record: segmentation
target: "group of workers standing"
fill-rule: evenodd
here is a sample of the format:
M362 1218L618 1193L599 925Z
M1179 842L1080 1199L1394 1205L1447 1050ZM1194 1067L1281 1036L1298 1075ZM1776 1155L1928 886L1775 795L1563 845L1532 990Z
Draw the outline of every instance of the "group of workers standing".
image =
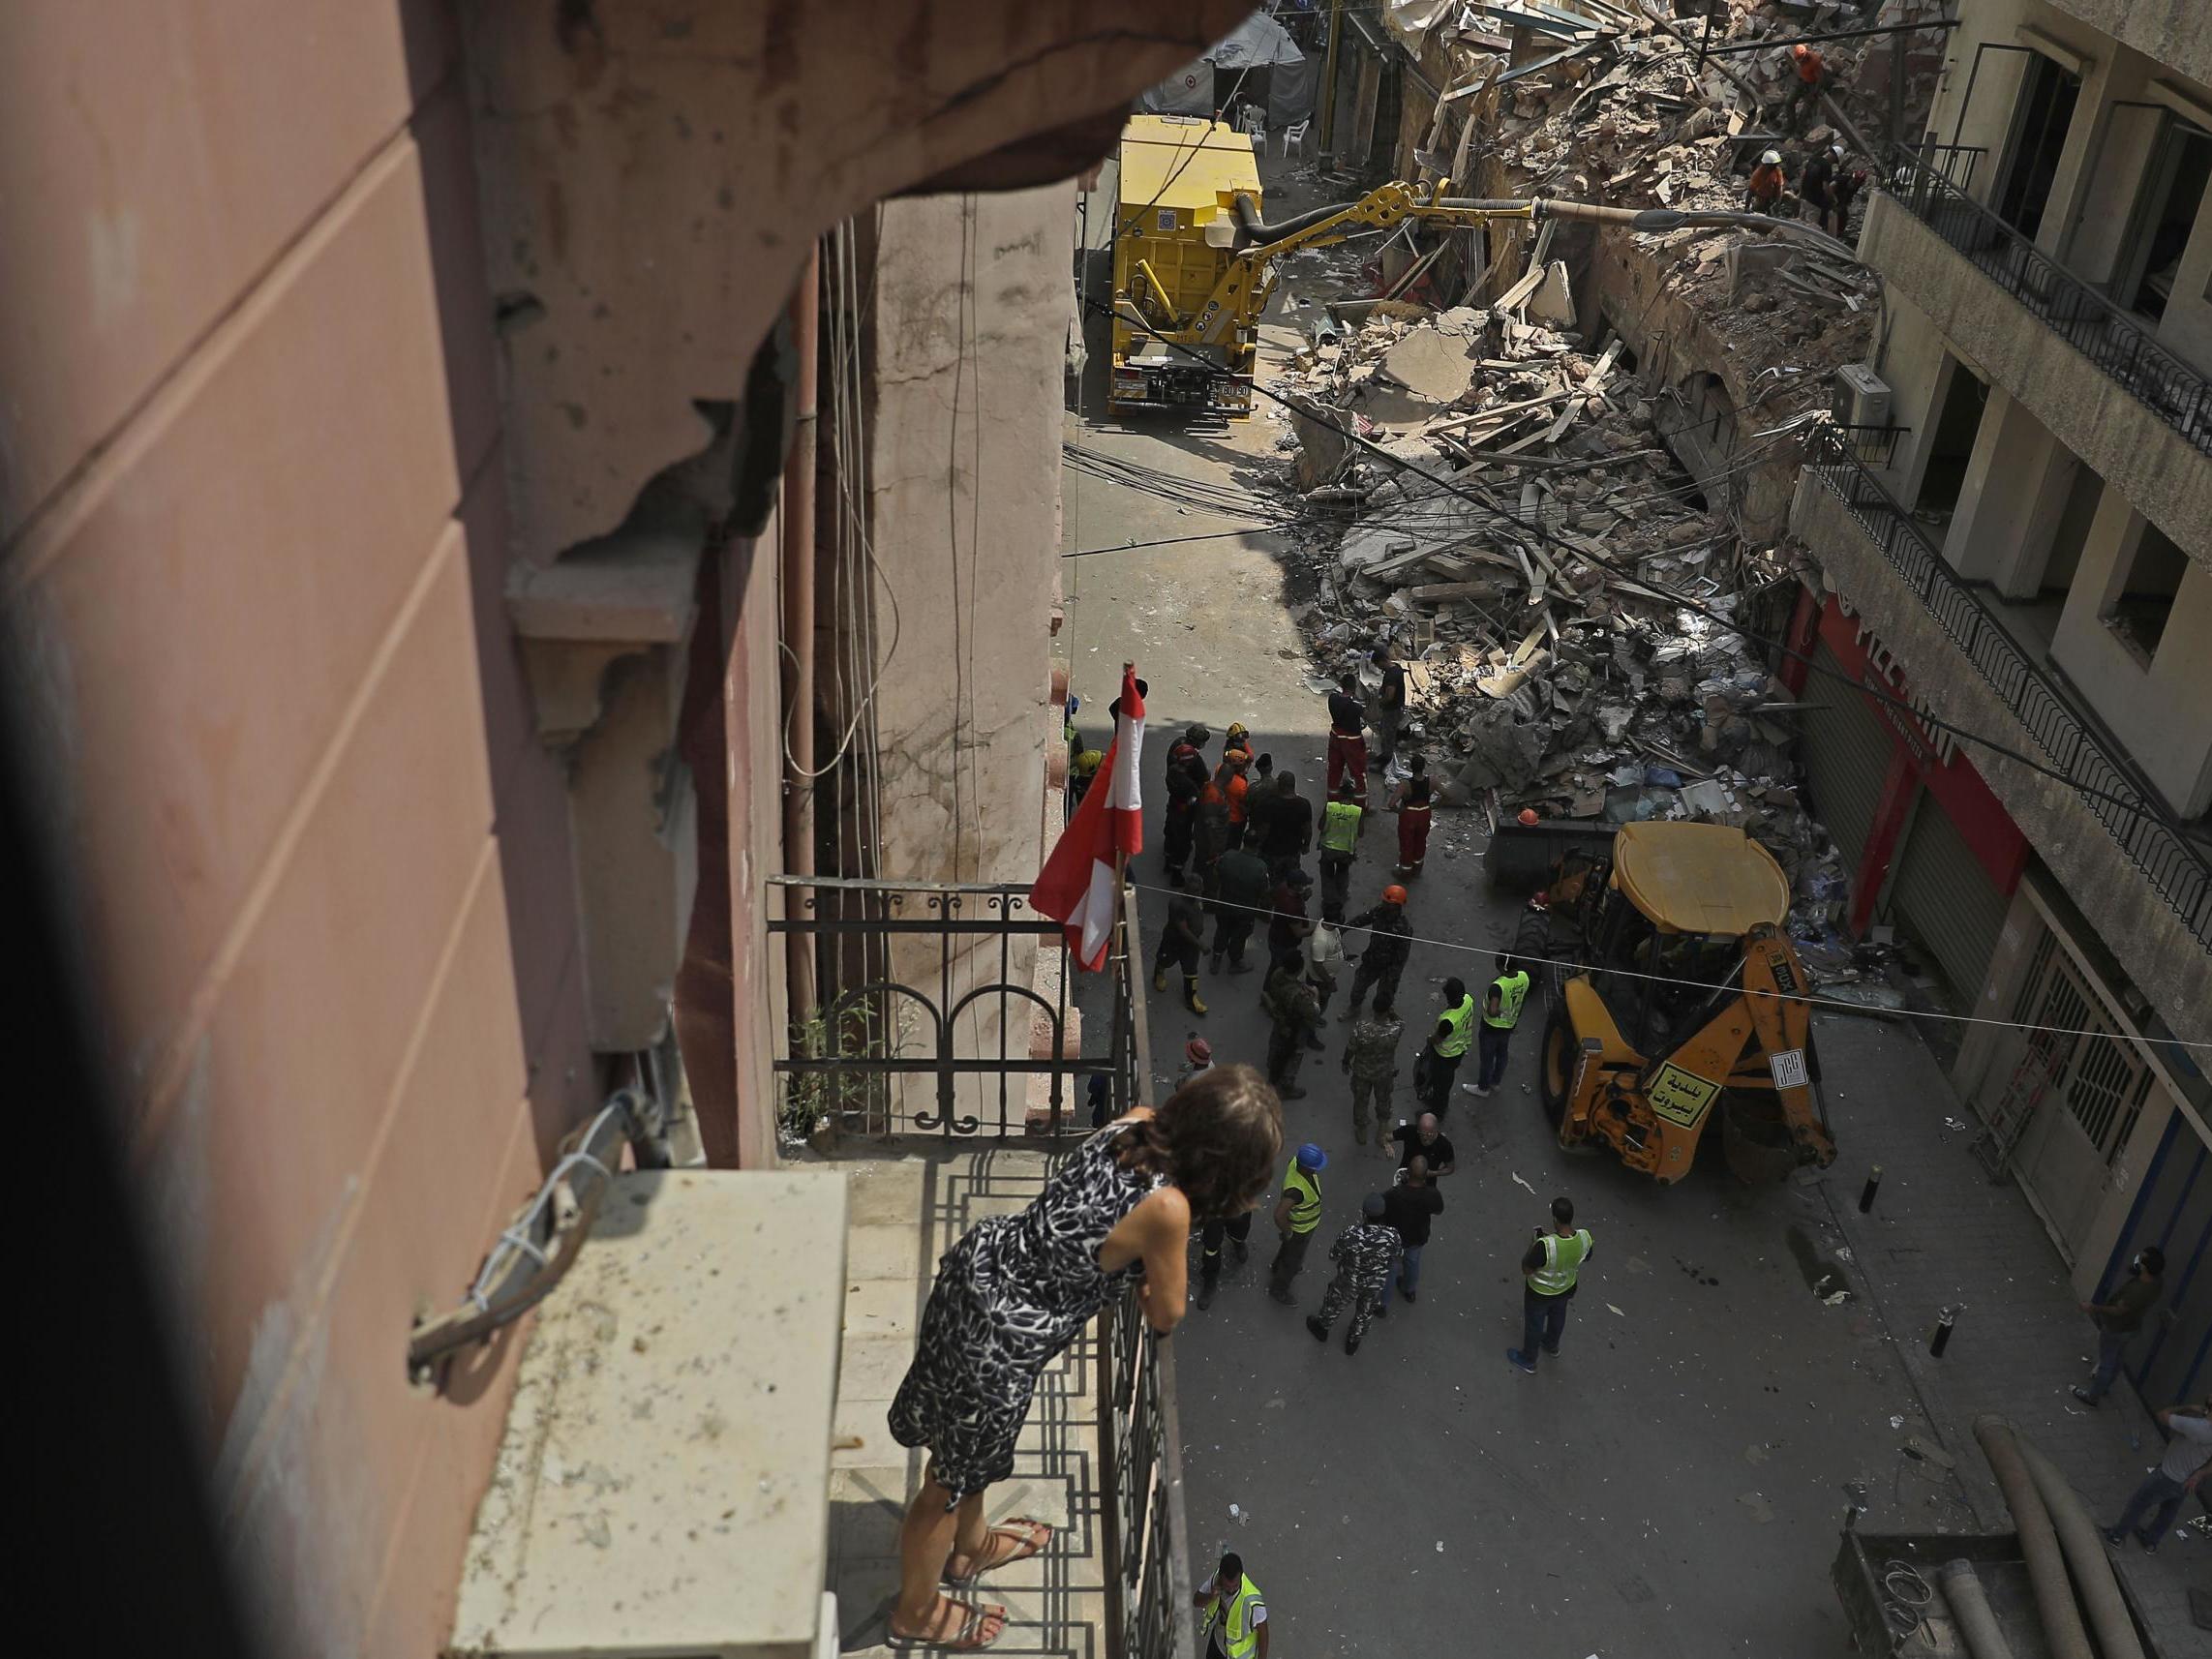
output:
M1370 658L1378 672L1372 701L1349 673L1329 695L1324 803L1317 820L1289 772L1256 751L1243 723L1228 726L1219 761L1208 764L1209 727L1187 726L1167 749L1163 856L1169 906L1153 965L1154 990L1166 992L1170 971L1181 968L1186 1009L1205 1014L1197 978L1202 958L1211 974L1251 972L1246 945L1263 926L1267 964L1259 1003L1270 1023L1262 1071L1285 1102L1307 1097L1298 1075L1307 1053L1326 1051L1326 1014L1348 966L1352 982L1338 1020L1349 1024L1338 1061L1349 1093L1354 1142L1397 1161L1391 1185L1362 1196L1358 1214L1329 1245L1330 1277L1306 1327L1323 1342L1345 1322L1344 1349L1355 1353L1375 1318L1387 1316L1392 1297L1417 1298L1421 1258L1457 1157L1440 1127L1469 1054L1477 1060L1467 1093L1486 1099L1500 1085L1532 980L1527 967L1502 954L1479 989L1449 977L1411 1068L1418 1117L1391 1128L1406 1025L1397 1005L1414 941L1407 885L1424 864L1434 797L1422 756L1409 755L1385 802L1399 819L1398 863L1373 905L1346 915L1371 796L1370 769L1387 777L1398 747L1406 701L1405 671L1382 647ZM1537 1352L1556 1352L1565 1305L1590 1244L1563 1196L1554 1207L1555 1230L1538 1238L1525 1262L1525 1339L1506 1355L1517 1368L1532 1370ZM1269 1297L1288 1307L1323 1216L1324 1149L1310 1140L1287 1156L1271 1216L1278 1239L1265 1275ZM1197 1308L1212 1306L1227 1261L1249 1259L1253 1215L1210 1219L1201 1225ZM1213 1067L1214 1046L1195 1032L1186 1050L1186 1078ZM1310 852L1319 869L1319 916L1309 913L1317 883L1301 862ZM1365 950L1348 950L1346 937L1365 934Z
M1425 858L1430 799L1425 769L1414 761L1390 794L1399 818L1399 866L1377 903L1348 922L1343 915L1368 802L1370 726L1389 766L1405 708L1406 673L1379 649L1381 692L1370 712L1349 676L1331 700L1326 808L1319 817L1233 724L1218 763L1207 764L1208 729L1193 725L1169 747L1166 857L1172 895L1153 972L1157 991L1179 967L1187 1008L1203 1015L1197 970L1248 972L1247 944L1263 920L1269 968L1261 995L1272 1021L1267 1069L1214 1063L1211 1043L1192 1036L1184 1079L1167 1101L1107 1123L1102 1097L1090 1135L1020 1214L983 1220L941 1256L912 1361L887 1415L894 1439L929 1455L900 1533L900 1588L887 1615L887 1646L972 1652L990 1646L1007 1630L1008 1610L974 1593L982 1578L1047 1551L1055 1528L1032 1517L988 1522L986 1489L1008 1478L1038 1378L1106 1303L1127 1292L1153 1332L1170 1333L1186 1314L1190 1239L1199 1241L1198 1308L1214 1301L1227 1255L1248 1259L1254 1218L1274 1191L1270 1297L1288 1306L1326 1214L1326 1152L1311 1140L1287 1151L1283 1101L1304 1097L1294 1078L1304 1053L1320 1048L1323 1012L1348 961L1359 962L1343 1018L1353 1024L1340 1061L1352 1094L1355 1139L1397 1157L1393 1182L1364 1195L1327 1252L1333 1271L1307 1330L1325 1343L1344 1320L1348 1355L1396 1298L1418 1298L1422 1259L1457 1155L1441 1125L1461 1060L1478 1050L1477 1096L1497 1087L1530 980L1505 958L1479 998L1454 978L1416 1066L1423 1113L1388 1130L1403 1026L1394 1007L1413 940L1406 887ZM1528 1371L1536 1352L1557 1352L1566 1304L1591 1245L1562 1197L1524 1258L1524 1338L1507 1358ZM1265 1603L1232 1554L1200 1594L1210 1659L1266 1659ZM1307 912L1317 830L1330 886L1318 920ZM1070 727L1072 793L1099 770ZM1357 959L1342 949L1348 926L1371 940Z

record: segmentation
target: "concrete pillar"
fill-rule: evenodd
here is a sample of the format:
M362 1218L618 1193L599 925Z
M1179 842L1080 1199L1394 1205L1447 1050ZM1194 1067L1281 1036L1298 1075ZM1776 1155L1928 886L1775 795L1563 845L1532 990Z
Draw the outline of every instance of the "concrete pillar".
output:
M2000 386L1992 386L1946 541L1945 556L1962 577L1990 582L2009 597L2030 597L2037 593L2079 463L2022 404Z

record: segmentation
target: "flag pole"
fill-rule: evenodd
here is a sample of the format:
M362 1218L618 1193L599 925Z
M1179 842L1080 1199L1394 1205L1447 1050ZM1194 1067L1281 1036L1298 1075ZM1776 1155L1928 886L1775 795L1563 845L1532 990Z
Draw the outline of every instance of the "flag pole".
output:
M1126 891L1126 873L1127 854L1117 841L1114 852L1113 871L1117 913L1123 911L1122 899ZM1124 680L1128 680L1135 673L1135 661L1124 660ZM1119 925L1119 915L1117 914L1117 928ZM1125 940L1125 950L1130 948Z

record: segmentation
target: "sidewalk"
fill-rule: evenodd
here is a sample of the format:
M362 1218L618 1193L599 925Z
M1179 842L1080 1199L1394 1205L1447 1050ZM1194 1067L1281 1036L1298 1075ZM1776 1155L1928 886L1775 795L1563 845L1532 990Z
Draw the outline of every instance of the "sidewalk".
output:
M1053 1162L1045 1153L966 1142L944 1148L908 1141L793 1167L840 1171L847 1180L846 1307L833 1441L828 1588L835 1592L842 1651L885 1653L886 1615L897 1584L897 1535L907 1502L920 1484L924 1456L895 1444L886 1425L887 1410L909 1362L939 1254L980 1219L1017 1212L1040 1191ZM990 1490L990 1518L1034 1517L1057 1529L1051 1549L984 1580L981 1598L1007 1608L1010 1623L991 1652L1095 1659L1106 1619L1102 1476L1096 1431L1097 1343L1095 1324L1041 1379L1018 1447L1015 1478Z
M2099 1409L2084 1408L2069 1391L2089 1374L2095 1340L2052 1243L2016 1187L1992 1184L1969 1152L1972 1130L1949 1131L1944 1121L1972 1122L1919 1037L1908 1025L1847 1016L1819 1018L1818 1041L1841 1159L1817 1184L1855 1260L1844 1268L1854 1292L1870 1300L1955 1468L1983 1530L2010 1530L2009 1515L1971 1429L1979 1414L1999 1412L2066 1473L2103 1524L2114 1520L2144 1470L2159 1460L2164 1442L2148 1412L2124 1382ZM2194 1531L2166 1539L2156 1558L2128 1546L2112 1553L2129 1595L2165 1655L2205 1653L2212 1640L2192 1622L2187 1586L2212 1582L2212 1541ZM1930 1358L1927 1343L1945 1305L1961 1309L1944 1357ZM1886 1172L1871 1213L1860 1215L1856 1202L1867 1171L1875 1163Z

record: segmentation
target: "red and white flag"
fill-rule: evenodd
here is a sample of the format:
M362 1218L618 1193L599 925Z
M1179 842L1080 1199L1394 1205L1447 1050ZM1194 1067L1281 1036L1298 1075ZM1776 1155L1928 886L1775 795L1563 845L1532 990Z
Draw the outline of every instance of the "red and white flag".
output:
M1133 665L1125 665L1114 736L1100 767L1100 772L1050 853L1028 897L1034 909L1064 923L1069 944L1082 969L1096 971L1104 967L1120 899L1115 861L1134 858L1142 848L1139 774L1145 714Z

